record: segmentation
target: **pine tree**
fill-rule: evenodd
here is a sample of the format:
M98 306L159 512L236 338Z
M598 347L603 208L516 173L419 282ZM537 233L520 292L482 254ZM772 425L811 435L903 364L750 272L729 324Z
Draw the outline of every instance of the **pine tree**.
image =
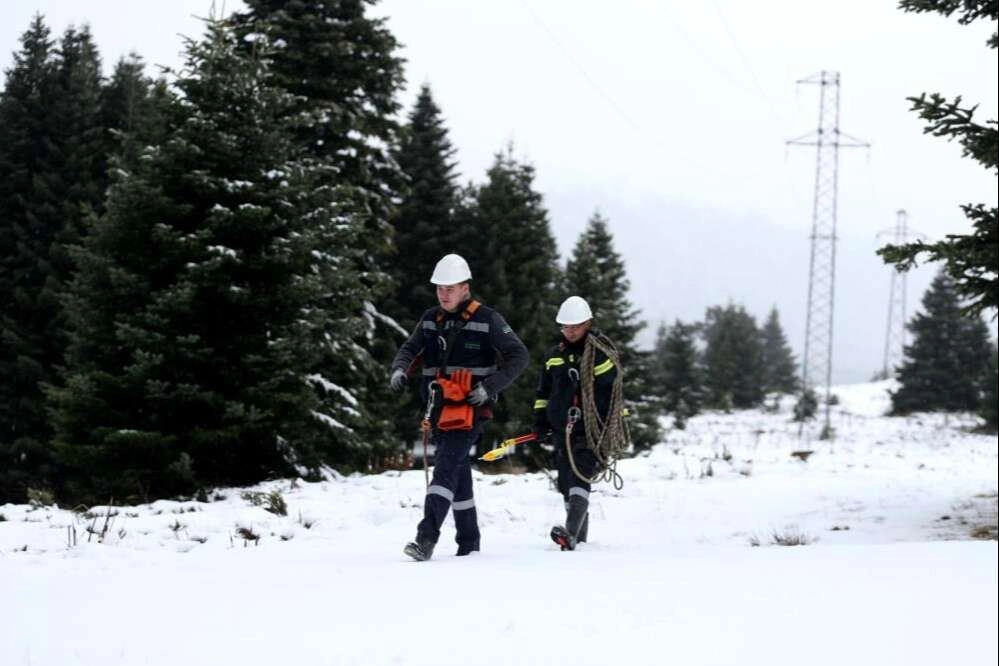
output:
M101 74L100 59L88 30L67 29L56 49L41 15L36 17L22 39L22 50L16 54L0 99L0 319L0 376L0 464L0 501L5 497L21 501L28 483L47 485L51 475L50 454L47 443L51 435L41 385L50 380L65 351L66 337L61 299L72 270L69 249L83 238L88 212L97 209L103 197L101 135L99 121Z
M37 339L36 322L47 320L47 313L39 311L38 297L47 277L37 257L47 255L51 240L58 231L57 214L60 203L53 190L55 147L49 135L48 115L58 87L57 68L50 31L41 17L37 15L21 38L21 50L14 54L14 65L6 71L5 87L0 95L0 502L24 502L27 487L40 484L50 475L50 459L44 443L48 435L46 420L39 406L37 384L46 378L41 341Z
M762 346L759 332L754 319L743 307L730 304L724 308L715 306L707 310L703 334L707 343L704 354L705 372L705 384L710 405L723 408L729 406L742 409L757 406L763 402L762 377Z
M393 200L404 190L404 177L390 152L398 145L397 94L403 84L402 60L395 54L399 44L385 26L386 20L367 17L365 0L331 0L320 3L279 0L247 0L248 11L235 14L231 19L246 49L253 50L257 35L265 33L276 48L270 55L272 83L296 96L288 115L310 119L298 125L295 135L298 146L334 168L323 185L338 187L341 204L361 226L350 246L326 246L329 258L342 266L349 262L357 283L329 301L328 352L310 375L326 378L315 386L337 386L332 390L318 389L325 411L354 410L353 427L338 431L334 462L353 467L372 466L375 458L399 448L391 429L396 399L387 389L387 364L400 336L392 321L396 313L384 312L393 295L388 268L392 260L392 228Z
M362 207L370 210L373 228L381 231L384 240L393 195L401 189L403 176L389 153L398 142L398 125L395 116L400 107L395 97L404 82L403 61L396 53L400 45L386 26L386 19L365 16L368 0L327 0L320 3L301 0L246 0L247 11L233 15L232 20L242 38L260 31L267 33L276 48L271 56L273 83L298 97L290 112L311 114L314 122L302 125L297 132L297 141L316 156L331 160L336 167L339 184L351 184L363 198Z
M330 428L347 429L353 408L344 411L342 421L321 407L305 379L324 343L320 321L328 315L317 305L348 291L359 281L350 273L333 271L319 249L354 243L356 231L336 202L337 190L320 184L329 167L302 156L294 142L287 112L292 98L267 84L266 57L242 57L231 31L213 21L204 41L188 43L186 68L176 82L182 98L178 124L163 145L147 148L133 170L118 173L108 199L108 209L76 257L79 268L69 305L74 334L61 382L49 390L57 433L55 444L66 473L61 495L75 501L135 500L189 492L206 485L251 483L291 469L291 463L314 467L321 463ZM338 392L338 388L315 377L325 391Z
M943 268L954 282L958 295L967 301L966 314L976 316L986 309L995 310L999 304L999 253L995 250L999 244L999 208L982 204L965 204L960 207L973 226L973 233L948 235L945 240L930 244L920 241L899 246L889 245L877 252L885 261L896 265L899 270L907 270L916 265L918 257L926 252L929 261L944 261ZM999 130L995 118L977 123L973 117L978 106L964 107L960 96L949 101L938 93L908 98L913 108L927 124L923 132L960 142L963 157L970 157L999 176ZM999 20L999 3L994 0L900 0L899 5L906 12L935 12L947 16L959 11L959 24L966 25L980 19ZM986 44L992 49L999 47L999 31L994 31Z
M652 386L652 355L638 350L635 343L636 335L644 326L626 296L630 286L623 261L614 248L607 222L599 213L594 213L578 240L568 261L565 273L565 286L571 295L579 295L586 299L593 311L596 327L613 341L620 353L626 379L625 390L626 404L631 415L630 429L635 448L639 450L648 448L659 441L660 431L658 419L661 406Z
M533 421L533 404L537 369L536 362L552 342L557 330L554 318L557 307L555 287L559 271L556 246L541 195L534 188L535 171L531 165L519 163L512 157L512 146L497 155L484 184L471 190L476 196L474 208L465 203L460 210L458 239L468 238L472 251L465 253L472 271L474 292L501 313L528 348L532 361L522 377L502 394L493 431L503 428L508 432L527 432Z
M106 132L107 147L104 152L115 157L114 164L119 168L128 170L134 166L143 150L147 145L160 145L165 139L175 102L164 79L154 81L144 74L145 66L141 57L133 53L119 60L110 79L102 90L101 109L101 125Z
M899 388L892 395L892 413L905 414L918 411L973 411L978 409L986 389L990 371L991 350L987 325L979 318L969 319L962 315L958 291L952 279L946 273L939 273L922 298L923 312L917 313L907 325L912 335L912 342L904 348L904 360L897 373Z
M703 372L699 353L695 341L699 326L677 321L668 329L662 324L657 334L654 356L657 364L656 379L655 384L662 395L663 407L667 412L673 413L677 427L689 417L699 413L704 399Z
M357 240L366 250L357 257L364 262L362 276L375 304L388 294L387 266L391 236L392 199L404 189L404 177L390 152L398 143L399 128L395 116L400 107L395 96L404 84L402 61L396 54L399 44L385 25L386 20L366 16L366 0L331 0L320 3L280 0L246 0L248 11L234 14L230 20L251 50L257 33L266 33L273 45L271 76L274 84L297 97L288 114L311 117L311 122L301 123L296 132L297 144L335 167L335 183L354 199L353 207L364 213L365 230Z
M425 309L436 303L435 293L428 279L431 269L442 256L449 253L468 254L471 248L455 246L452 235L455 230L454 210L457 204L458 189L455 183L453 155L455 151L451 144L439 108L434 101L429 85L424 84L421 89L404 131L396 159L408 181L408 189L393 219L397 252L391 272L398 287L397 295L396 318L406 329L412 329Z
M761 332L762 338L762 375L763 389L764 393L778 392L792 394L796 392L798 387L798 379L796 375L797 365L780 324L777 308L773 307Z

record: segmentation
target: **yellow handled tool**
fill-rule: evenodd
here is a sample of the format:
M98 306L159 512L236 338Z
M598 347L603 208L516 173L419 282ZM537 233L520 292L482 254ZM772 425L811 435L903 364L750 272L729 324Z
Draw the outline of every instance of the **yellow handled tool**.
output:
M513 452L516 445L536 440L537 436L533 432L516 437L507 439L501 442L500 446L489 451L479 458L479 460L488 461L493 461L498 460Z

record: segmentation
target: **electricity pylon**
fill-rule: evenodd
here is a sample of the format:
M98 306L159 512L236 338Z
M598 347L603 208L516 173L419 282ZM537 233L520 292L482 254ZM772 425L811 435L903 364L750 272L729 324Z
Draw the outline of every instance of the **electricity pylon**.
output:
M838 185L838 153L840 147L869 147L869 143L858 140L840 131L839 126L840 98L840 73L822 70L819 74L798 81L797 84L815 84L820 86L819 125L816 131L788 141L788 145L817 146L812 221L805 345L802 364L802 391L812 390L825 404L822 439L831 437L830 414L830 398L835 290L836 233ZM815 389L819 382L825 382L825 395L821 397Z
M894 375L896 366L901 360L905 342L906 306L907 291L906 286L906 273L901 273L893 267L891 273L883 365L882 372L885 379ZM896 215L896 223L892 243L896 245L905 244L907 236L907 211L899 209Z
M891 272L882 374L885 379L895 376L895 370L902 360L906 339L907 307L907 289L906 285L907 273L899 271L893 265ZM896 212L896 223L894 229L879 232L878 237L889 236L893 245L904 245L914 238L926 238L922 234L910 232L908 228L908 214L903 208Z

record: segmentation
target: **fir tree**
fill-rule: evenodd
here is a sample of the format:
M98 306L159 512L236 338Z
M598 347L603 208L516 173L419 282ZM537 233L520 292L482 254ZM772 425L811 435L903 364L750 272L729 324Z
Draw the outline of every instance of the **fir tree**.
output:
M635 449L646 449L658 442L660 433L658 418L661 407L652 385L652 354L639 352L635 344L637 334L644 326L626 296L630 286L623 261L613 246L613 239L606 221L599 213L595 213L580 236L567 263L565 274L565 287L571 295L578 295L587 300L594 314L595 326L612 340L619 351L624 368L626 404L631 415L630 428Z
M109 197L108 209L77 256L79 271L69 304L74 334L61 382L49 390L57 432L56 447L66 472L61 495L75 501L135 500L187 492L206 485L252 483L273 474L289 472L291 463L318 466L330 428L347 429L351 410L333 414L323 411L305 381L323 342L318 321L327 315L316 306L358 282L352 275L333 272L319 248L353 243L355 230L335 203L336 189L320 185L326 168L300 156L288 122L289 95L266 84L266 59L241 57L231 32L212 22L206 40L188 44L186 69L180 74L181 113L167 143L146 149L132 171L118 173Z
M889 245L877 252L888 263L894 263L899 270L907 270L916 265L918 257L926 252L929 261L944 261L943 268L954 282L958 295L967 301L966 313L974 317L986 309L995 310L999 302L999 253L995 250L999 244L999 208L979 203L961 205L963 212L972 224L973 233L948 235L945 240L933 243L918 241L900 246ZM978 106L963 106L960 95L950 101L938 93L908 98L913 108L927 124L923 132L960 142L963 157L970 157L999 176L999 129L994 118L979 123L973 118ZM980 19L992 20L994 26L999 17L999 3L994 0L900 0L899 5L906 12L936 12L948 17L956 11L960 14L958 21L964 26ZM994 31L986 44L992 49L999 47L999 32Z
M325 410L353 409L358 416L349 430L339 431L335 462L356 467L370 464L379 454L398 447L390 429L396 398L387 390L387 366L400 335L385 304L393 297L387 266L391 263L393 201L404 189L404 177L390 153L398 143L397 102L395 97L403 83L402 60L395 54L399 46L384 21L366 16L366 0L331 0L320 4L298 0L247 0L248 11L233 15L232 21L246 49L253 51L258 34L266 34L275 48L271 57L271 82L295 96L288 115L309 120L298 125L294 136L299 147L334 168L323 184L338 187L341 204L361 226L350 246L326 246L328 257L342 266L348 263L357 283L329 300L328 351L311 374L324 377L332 391L319 389Z
M917 313L907 326L912 335L912 342L904 348L904 360L897 373L899 388L892 395L892 413L905 414L917 411L974 411L978 409L986 389L990 371L991 351L987 326L980 318L969 319L962 315L957 287L947 274L939 273L922 298L923 312Z
M101 126L105 128L107 145L106 154L115 156L115 166L127 170L134 166L144 148L149 145L158 145L165 140L175 102L165 81L161 79L155 81L144 74L145 67L141 57L134 53L119 60L110 79L102 90L101 109Z
M40 485L49 474L50 460L44 444L49 432L38 398L38 382L46 380L47 372L38 323L48 321L52 309L39 311L38 297L48 277L40 258L45 256L58 230L58 186L55 175L56 147L49 134L49 110L56 96L58 79L53 40L41 16L36 16L28 30L21 37L21 50L14 54L14 65L6 71L5 87L0 95L0 502L24 502L27 486Z
M762 375L763 389L764 393L778 392L791 394L796 392L798 387L798 379L796 373L797 365L780 324L777 308L773 307L761 332L762 338Z
M677 426L687 418L699 413L704 397L703 374L699 352L695 342L699 326L677 321L668 329L662 324L657 333L655 352L657 367L655 384L662 395L663 406L666 411L674 414Z
M762 346L759 332L754 319L743 307L730 304L724 308L718 307L709 308L706 314L703 334L706 342L704 356L706 389L709 405L724 408L728 406L743 409L757 406L763 402L762 377Z
M558 272L556 245L541 194L534 189L535 172L532 166L517 162L512 156L512 146L506 152L497 154L486 183L471 190L476 196L474 207L466 200L460 211L460 238L467 237L473 250L466 255L472 271L474 290L485 302L499 311L528 348L532 362L524 376L504 392L497 410L497 422L494 429L503 428L510 432L526 432L533 422L533 403L537 368L533 359L539 359L555 338L557 329L554 319L557 306L555 288Z
M56 49L42 18L38 15L22 38L22 50L16 54L0 99L0 310L0 376L0 462L7 462L0 474L0 496L22 499L26 482L48 484L50 457L47 443L51 435L41 386L52 379L55 366L61 361L67 341L61 299L72 270L69 249L83 238L88 213L98 208L103 196L101 130L99 123L101 72L100 59L88 30L67 29Z
M429 85L423 85L404 131L396 159L408 181L408 189L393 219L397 252L391 271L398 288L397 294L396 319L410 330L425 310L436 302L435 292L428 279L431 269L440 258L448 253L469 254L470 247L457 247L452 240L455 229L454 211L457 203L458 189L455 183L453 155L455 151L451 144L439 108L434 102Z
M384 238L393 194L401 190L402 176L389 151L397 144L398 125L394 115L400 109L396 97L404 82L403 61L396 53L400 45L386 26L386 19L366 16L366 7L371 0L329 0L319 3L302 0L246 0L247 11L233 15L232 20L244 40L258 31L266 32L277 49L271 54L273 83L297 96L291 112L311 114L313 121L297 128L297 141L315 155L331 161L337 169L336 179L343 185L352 185L363 198L362 207L371 210L371 222Z

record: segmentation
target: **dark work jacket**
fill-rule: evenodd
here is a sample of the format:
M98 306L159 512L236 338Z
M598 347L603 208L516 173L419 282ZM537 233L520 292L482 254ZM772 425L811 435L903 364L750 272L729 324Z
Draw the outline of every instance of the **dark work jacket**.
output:
M454 337L447 367L443 372L448 378L455 369L469 369L473 376L473 384L481 382L491 397L495 397L512 383L527 366L529 359L527 349L502 316L491 308L481 304ZM422 361L420 389L423 401L427 399L427 386L437 375L445 353L444 347L454 325L461 322L463 313L470 301L464 301L454 313L449 313L436 306L426 311L409 337L399 349L392 363L391 370L400 369L411 375L415 374ZM438 324L438 313L443 313L443 320Z
M568 410L574 405L582 408L581 384L574 379L571 369L578 373L586 337L571 345L563 336L560 342L547 350L540 373L534 406L535 430L542 436L551 428L558 443L562 441L568 420ZM594 360L594 399L601 419L606 419L614 381L618 371L611 360L601 351L597 349ZM573 426L573 441L580 441L584 433L584 425L581 417Z

